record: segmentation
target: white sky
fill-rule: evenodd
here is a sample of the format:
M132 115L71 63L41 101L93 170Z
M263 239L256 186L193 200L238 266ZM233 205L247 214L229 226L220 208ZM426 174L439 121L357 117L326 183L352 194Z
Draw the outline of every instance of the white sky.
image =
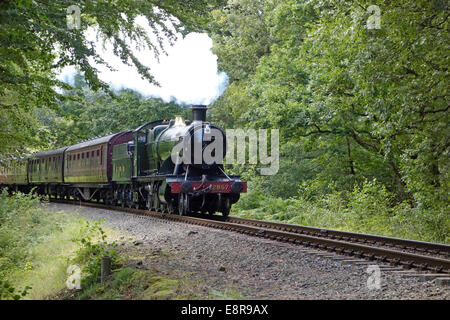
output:
M101 43L97 42L97 47L102 58L118 71L113 72L102 66L96 66L99 70L99 78L108 83L115 89L126 88L131 88L146 96L160 97L167 102L173 97L178 103L195 104L209 104L222 94L228 83L228 78L225 73L217 71L217 58L211 51L212 41L207 34L191 33L183 39L180 35L174 46L165 46L168 56L161 54L159 58L160 64L156 60L153 53L148 50L134 52L140 61L149 67L151 73L162 87L151 85L140 77L135 68L124 65L112 52L112 46L108 45L103 51ZM64 81L70 81L75 71L74 67L65 67L58 78ZM91 30L87 35L88 39L95 41L95 33Z

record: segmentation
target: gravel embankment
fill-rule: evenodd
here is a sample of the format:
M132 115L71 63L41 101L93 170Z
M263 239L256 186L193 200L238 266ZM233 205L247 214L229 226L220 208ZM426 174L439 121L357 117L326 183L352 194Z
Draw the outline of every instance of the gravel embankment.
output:
M437 286L432 282L420 282L415 278L403 278L397 274L381 271L381 289L368 289L367 280L369 276L366 272L367 266L345 265L331 259L302 252L302 247L210 228L180 223L169 223L156 218L140 217L125 213L93 208L51 203L47 205L50 209L77 213L90 220L106 219L105 225L122 233L123 251L129 253L128 258L135 260L139 267L154 269L179 279L189 279L189 283L195 283L195 290L206 295L216 292L239 293L243 298L252 299L443 299L448 300L450 296L450 288Z

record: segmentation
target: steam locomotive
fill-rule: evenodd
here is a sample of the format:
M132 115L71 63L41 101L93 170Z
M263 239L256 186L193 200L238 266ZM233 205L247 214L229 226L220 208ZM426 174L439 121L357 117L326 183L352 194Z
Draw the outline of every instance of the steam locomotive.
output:
M37 193L59 199L71 199L83 201L96 201L111 205L139 208L186 215L193 213L210 213L221 212L223 216L228 216L232 205L238 201L241 193L246 192L247 184L236 175L227 175L224 169L222 160L226 152L226 138L224 133L218 126L206 121L206 105L192 106L193 121L183 119L179 116L170 121L160 120L149 122L135 129L92 139L70 146L38 153L18 159L10 159L0 164L0 188L7 188L11 191L29 192L33 187Z

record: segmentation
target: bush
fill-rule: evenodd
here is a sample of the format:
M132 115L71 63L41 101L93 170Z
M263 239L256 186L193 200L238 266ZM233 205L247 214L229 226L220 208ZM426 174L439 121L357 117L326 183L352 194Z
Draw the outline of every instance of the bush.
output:
M29 286L27 286L22 290L18 290L12 286L9 282L10 281L4 280L5 281L0 280L0 300L8 299L19 300L24 297L28 294L28 290L33 289Z
M375 215L386 215L393 211L392 203L393 197L386 189L384 185L379 184L376 180L370 181L365 180L361 187L356 186L350 195L348 203L348 209L356 216L361 219L369 218Z
M39 208L40 199L30 194L16 193L9 197L7 192L4 189L0 195L0 277L4 278L15 269L23 269L30 256L29 247L33 244L42 240L42 237L52 231L44 227L42 223L46 218L46 213Z
M102 220L91 222L82 219L83 225L78 236L72 240L80 246L76 252L76 256L73 261L78 264L82 265L82 273L85 275L81 280L82 287L88 287L95 283L100 279L101 269L101 261L103 256L107 256L111 257L112 265L118 265L118 256L115 248L117 245L115 242L109 243L105 232L101 227Z
M243 194L238 203L233 206L233 213L241 217L272 221L278 221L295 224L365 233L370 233L417 240L446 243L450 243L450 216L444 209L434 208L413 207L406 201L398 203L394 203L394 196L381 184L375 180L369 181L365 180L361 186L355 186L352 192L340 191L333 191L320 197L316 195L312 196L316 187L315 183L301 185L301 192L298 196L287 199L276 198L264 195L257 189L248 188L248 194Z
M55 229L58 225L46 225L49 214L40 208L40 203L41 199L33 194L26 194L18 192L10 196L4 188L0 194L0 279L2 279L0 286L0 294L2 299L17 299L26 295L30 287L20 290L15 289L8 279L15 272L30 267L29 261L32 260L32 252L31 247L35 244L40 242Z

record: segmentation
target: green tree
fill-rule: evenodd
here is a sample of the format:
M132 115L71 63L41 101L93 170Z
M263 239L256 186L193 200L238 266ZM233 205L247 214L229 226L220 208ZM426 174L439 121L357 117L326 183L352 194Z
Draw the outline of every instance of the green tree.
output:
M32 112L37 108L57 108L59 101L66 99L57 89L69 86L57 80L55 74L62 68L69 65L74 66L82 72L91 88L108 90L108 85L98 78L98 71L93 63L113 68L102 59L93 43L85 39L85 31L92 27L102 41L111 43L117 56L127 65L134 65L142 77L152 83L157 84L149 69L134 55L132 44L140 48L150 48L157 57L164 50L163 45L164 38L173 43L178 31L183 34L192 31L201 31L206 25L208 13L221 5L222 0L187 0L183 1L171 0L160 1L110 0L80 1L76 4L81 12L79 28L68 29L66 16L69 8L75 2L67 0L48 1L16 0L0 1L0 43L0 107L2 112L0 131L0 153L24 150L23 146L39 142L39 127ZM143 15L154 34L148 34L142 26L135 24L135 18Z
M445 210L449 207L446 194L449 187L448 164L450 130L448 126L448 72L449 58L448 11L436 2L404 0L392 2L354 1L314 1L302 2L294 0L268 1L257 2L268 9L261 17L266 28L260 32L261 38L270 39L270 49L261 55L249 55L252 67L245 75L244 80L231 77L231 84L224 96L216 102L213 108L217 119L226 121L228 112L232 124L280 128L285 151L281 167L293 173L302 172L299 168L316 168L310 174L298 176L296 181L292 181L291 189L306 180L324 194L334 188L351 191L354 185L375 178L397 196L397 200L408 199L414 204ZM229 44L239 43L241 35L246 34L246 27L258 23L256 15L234 12L241 17L233 19L246 22L239 24L227 22L228 13L224 8L213 16L216 21L226 21L226 28L231 29L225 38L213 35L215 51L219 58L219 64L228 72L233 71L228 62L242 56L241 49ZM372 13L367 9L372 5L378 5L381 11L381 29L367 29L367 21ZM280 194L276 186L277 176L266 179L267 191Z

